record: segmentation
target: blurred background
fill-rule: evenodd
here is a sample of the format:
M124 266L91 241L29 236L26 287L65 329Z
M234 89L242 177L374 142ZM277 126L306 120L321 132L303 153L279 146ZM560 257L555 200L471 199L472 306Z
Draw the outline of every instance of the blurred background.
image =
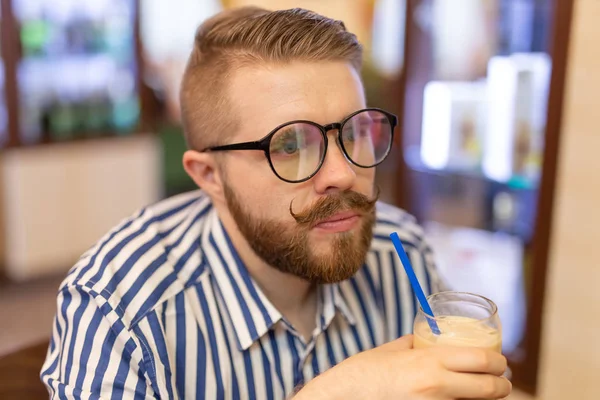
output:
M303 7L343 21L365 46L364 79L369 105L393 111L401 119L393 152L377 172L383 200L409 210L424 225L442 274L452 289L482 293L498 303L504 330L504 351L511 363L515 387L540 399L600 399L595 379L600 378L600 346L594 335L600 328L599 268L593 240L600 232L595 205L600 199L595 171L600 171L600 162L594 151L600 147L594 95L600 91L600 24L599 0L197 0L0 0L0 398L44 398L36 377L48 343L57 286L78 257L116 223L144 205L195 188L180 166L185 146L179 120L178 88L196 28L203 20L224 9L250 4L272 9Z

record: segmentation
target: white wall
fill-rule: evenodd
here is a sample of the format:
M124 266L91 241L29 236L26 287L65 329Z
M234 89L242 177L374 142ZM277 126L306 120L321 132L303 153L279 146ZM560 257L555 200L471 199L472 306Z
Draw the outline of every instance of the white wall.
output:
M0 204L4 230L2 234L4 251L2 263L9 278L16 280L26 280L52 273L62 273L72 266L73 262L113 226L139 208L155 201L161 197L161 154L158 139L150 134L126 138L104 139L9 150L0 155L1 184L0 191Z

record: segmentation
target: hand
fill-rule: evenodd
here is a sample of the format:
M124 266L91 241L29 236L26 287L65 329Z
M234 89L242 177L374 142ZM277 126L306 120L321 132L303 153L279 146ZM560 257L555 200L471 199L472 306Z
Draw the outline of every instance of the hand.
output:
M413 335L399 339L374 349L353 356L308 383L294 398L295 400L314 399L427 400L482 399L500 399L510 395L512 384L502 376L507 367L506 359L501 355L492 351L478 348L460 347L433 347L425 349L413 349Z

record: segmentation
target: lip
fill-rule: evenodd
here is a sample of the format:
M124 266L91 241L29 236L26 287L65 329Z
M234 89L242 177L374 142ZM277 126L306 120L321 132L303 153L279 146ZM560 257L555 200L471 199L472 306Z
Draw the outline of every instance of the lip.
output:
M317 225L325 223L335 222L351 218L359 215L358 214L358 213L351 211L347 211L345 212L341 212L334 215L326 219L322 220L320 220L317 224Z
M326 219L320 221L313 227L321 231L324 231L328 233L336 233L348 231L352 229L358 222L360 218L360 214L352 211L347 211L338 213Z

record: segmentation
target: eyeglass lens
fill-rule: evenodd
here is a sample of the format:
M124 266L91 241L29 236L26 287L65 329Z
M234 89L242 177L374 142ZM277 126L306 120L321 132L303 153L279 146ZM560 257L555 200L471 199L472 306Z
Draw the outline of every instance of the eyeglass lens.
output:
M300 122L284 126L273 135L270 144L270 157L273 168L280 178L290 181L301 181L314 174L320 167L325 156L325 139L318 126ZM350 161L360 167L369 168L381 163L389 153L392 139L392 126L386 114L376 110L366 110L355 115L344 123L341 129L341 143L342 149Z

